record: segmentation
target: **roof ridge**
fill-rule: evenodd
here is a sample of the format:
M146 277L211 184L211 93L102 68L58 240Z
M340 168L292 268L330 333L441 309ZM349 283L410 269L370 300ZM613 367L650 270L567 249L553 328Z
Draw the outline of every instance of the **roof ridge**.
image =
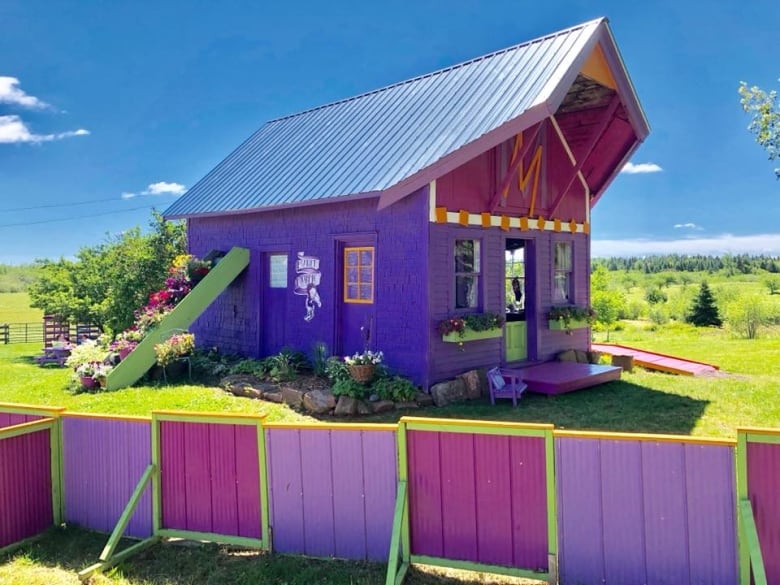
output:
M607 21L607 17L600 17L576 25L501 49L421 75L397 82L353 96L336 100L328 103L266 121L265 126L277 122L294 118L299 116L359 99L427 78L451 71L458 68L527 46L566 34L578 29L582 29L590 25Z

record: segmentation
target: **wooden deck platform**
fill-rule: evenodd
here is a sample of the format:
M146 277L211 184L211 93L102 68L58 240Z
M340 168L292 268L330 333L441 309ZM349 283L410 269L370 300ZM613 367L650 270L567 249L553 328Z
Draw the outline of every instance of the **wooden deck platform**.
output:
M718 371L718 366L706 363L625 346L612 344L593 344L590 349L611 355L621 355L632 356L634 365L648 369L661 371L672 374L693 376L712 375Z
M528 391L550 395L566 393L590 387L611 381L620 379L622 369L616 366L588 364L572 362L559 362L549 362L521 369L522 381L528 385Z

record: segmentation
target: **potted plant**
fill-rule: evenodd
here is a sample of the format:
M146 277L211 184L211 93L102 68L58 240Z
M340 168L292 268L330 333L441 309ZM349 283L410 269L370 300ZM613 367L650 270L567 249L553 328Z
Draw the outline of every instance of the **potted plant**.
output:
M188 356L194 351L195 345L194 341L195 337L193 333L179 333L173 335L166 340L155 345L154 348L157 359L157 364L164 368L179 359Z
M575 305L553 306L548 312L547 316L548 320L548 326L550 330L562 330L571 335L573 329L589 327L595 320L596 314L592 307L580 307Z
M361 353L356 353L352 356L348 356L344 358L352 378L356 381L362 383L370 382L374 378L376 366L382 362L384 358L383 351L373 352L368 349Z
M136 330L129 330L119 334L115 340L110 344L109 349L111 352L118 353L120 361L125 359L137 346L140 341L144 336Z
M75 368L75 372L82 386L87 389L93 389L98 386L98 382L94 377L97 368L100 364L100 362L87 362L79 365Z
M191 257L187 264L186 270L188 279L192 284L194 286L202 280L209 272L212 266L211 262L194 257Z
M439 321L438 330L444 342L461 344L466 341L470 341L501 337L504 321L504 315L492 312L485 312L481 313L475 313L452 317Z
M103 363L99 363L95 365L94 372L92 376L93 380L102 388L105 388L107 383L107 378L113 367L109 365Z

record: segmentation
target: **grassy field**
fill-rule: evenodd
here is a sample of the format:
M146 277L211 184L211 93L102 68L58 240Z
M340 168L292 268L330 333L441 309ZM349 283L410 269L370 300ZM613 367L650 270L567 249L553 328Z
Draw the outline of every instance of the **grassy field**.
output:
M27 293L23 292L16 292L12 293L0 293L0 323L21 323L30 322L39 323L42 321L43 313L40 309L34 309L29 307L29 297Z
M526 395L515 410L507 400L491 407L486 399L450 407L391 413L371 420L384 422L397 420L403 414L437 417L452 417L554 423L557 428L665 433L734 438L737 426L780 427L780 334L773 330L757 340L734 339L725 331L674 325L654 331L642 326L629 326L610 335L612 341L721 365L722 376L694 378L638 370L624 375L622 380L580 392L553 397ZM385 565L327 561L235 551L221 546L158 545L104 576L93 578L94 584L134 585L235 584L383 584ZM0 401L65 406L76 411L147 415L154 409L175 409L265 413L272 420L320 422L285 406L233 397L215 388L191 385L137 387L111 393L73 394L67 388L67 370L36 367L30 359L40 349L38 344L0 346ZM96 560L107 536L70 529L56 532L0 560L0 583L6 585L77 584L76 572ZM432 572L416 568L406 582L416 585L440 585L464 583L522 583L486 575Z

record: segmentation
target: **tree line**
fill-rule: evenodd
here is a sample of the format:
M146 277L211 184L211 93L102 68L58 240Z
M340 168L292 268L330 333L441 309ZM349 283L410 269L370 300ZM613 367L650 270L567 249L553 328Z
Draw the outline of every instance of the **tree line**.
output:
M610 271L636 271L648 274L652 274L669 271L686 272L705 272L710 273L721 272L728 276L739 274L745 274L780 273L780 257L775 256L743 254L735 255L728 254L723 256L669 254L663 255L640 257L623 257L593 258L591 264L594 271L599 265Z

